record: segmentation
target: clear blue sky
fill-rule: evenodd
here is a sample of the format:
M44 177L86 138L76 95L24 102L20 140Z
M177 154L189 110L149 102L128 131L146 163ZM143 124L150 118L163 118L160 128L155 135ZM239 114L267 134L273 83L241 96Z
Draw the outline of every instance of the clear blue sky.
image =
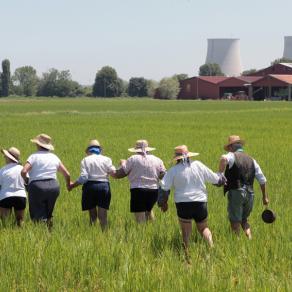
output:
M141 76L157 80L178 73L186 73L191 76L196 75L199 67L205 61L207 46L207 38L231 37L240 38L242 62L244 69L265 67L274 59L283 55L284 35L292 35L292 0L248 0L242 1L232 0L80 0L0 0L0 61L7 57L11 62L12 70L20 66L31 65L37 69L39 75L53 67L61 70L70 69L74 79L84 84L92 84L98 69L105 65L114 66L120 77L127 80L131 77Z

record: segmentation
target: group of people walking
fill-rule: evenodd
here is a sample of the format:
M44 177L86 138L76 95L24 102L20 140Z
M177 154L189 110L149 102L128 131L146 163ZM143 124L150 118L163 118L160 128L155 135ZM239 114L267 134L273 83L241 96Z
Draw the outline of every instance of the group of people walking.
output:
M223 155L220 159L218 172L216 173L199 161L190 159L200 154L189 151L186 145L177 146L174 150L174 166L167 171L162 160L150 153L156 149L149 146L147 140L138 140L133 148L127 149L134 154L126 160L121 160L118 169L114 166L111 159L103 154L103 150L98 140L91 140L85 150L86 156L82 159L80 175L76 181L72 182L68 171L62 162L53 152L53 147L51 137L45 134L40 134L30 141L36 145L37 151L28 157L23 167L20 163L20 151L16 148L2 149L6 164L0 171L0 215L3 220L8 216L14 207L17 225L21 226L24 219L24 211L26 207L26 189L28 194L30 218L34 221L44 221L51 228L54 207L60 192L60 188L57 179L57 172L61 172L64 177L68 191L82 185L82 210L89 212L90 223L94 223L98 220L103 231L107 225L107 212L110 206L111 199L110 176L116 179L127 177L130 183L130 211L135 214L135 219L139 223L154 219L153 208L156 202L163 212L167 211L170 191L174 189L174 198L179 222L181 227L184 246L188 248L192 227L192 220L194 220L198 231L211 247L213 244L212 235L207 223L208 215L206 182L219 186L224 186L224 193L228 192L228 214L232 230L237 234L243 229L247 237L251 239L251 231L248 222L248 218L252 210L254 197L253 184L255 177L260 184L263 198L263 204L267 205L269 201L266 189L266 179L258 163L243 151L244 141L238 136L230 136L224 148L228 153Z

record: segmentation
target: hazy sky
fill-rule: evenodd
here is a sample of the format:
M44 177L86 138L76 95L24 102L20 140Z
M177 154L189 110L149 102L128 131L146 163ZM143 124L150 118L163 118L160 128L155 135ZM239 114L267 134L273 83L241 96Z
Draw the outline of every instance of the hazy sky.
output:
M30 64L37 69L39 75L53 67L61 70L70 69L74 79L84 84L92 84L98 69L105 65L114 66L120 77L127 80L131 77L144 77L158 80L176 73L186 73L192 76L197 74L199 66L205 62L207 47L207 38L233 37L240 38L243 69L266 67L273 59L283 56L284 35L292 35L292 0L201 0L46 0L0 0L0 61L7 57L11 63L11 69Z

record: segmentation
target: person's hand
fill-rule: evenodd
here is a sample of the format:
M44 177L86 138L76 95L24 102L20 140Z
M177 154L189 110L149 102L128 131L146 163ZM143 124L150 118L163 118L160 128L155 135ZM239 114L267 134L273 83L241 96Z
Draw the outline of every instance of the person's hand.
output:
M266 195L264 196L263 197L263 204L267 206L269 204L269 200L267 195Z
M122 166L122 167L126 165L126 160L122 159L120 161L120 166Z
M74 184L71 180L70 182L67 186L67 190L70 192L74 187Z
M168 203L166 202L162 204L161 207L160 206L162 212L166 212L168 209Z

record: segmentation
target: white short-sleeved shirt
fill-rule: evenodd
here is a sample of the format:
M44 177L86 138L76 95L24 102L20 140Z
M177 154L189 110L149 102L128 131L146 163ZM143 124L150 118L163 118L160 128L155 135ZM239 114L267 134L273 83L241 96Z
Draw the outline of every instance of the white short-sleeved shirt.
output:
M258 163L253 159L255 170L255 177L259 183L261 185L265 184L267 180L262 171ZM233 152L230 152L222 156L227 160L228 164L230 170L231 169L235 162L235 156Z
M169 169L163 178L161 182L161 186L163 190L167 191L174 187L174 199L176 203L181 202L192 202L196 201L201 202L207 202L207 192L205 183L208 182L213 184L217 184L219 180L219 176L202 163L199 161L193 161L190 163L179 163Z
M81 184L83 184L88 181L102 181L107 182L109 179L109 174L115 171L116 170L112 163L112 160L108 157L101 155L91 154L84 158L81 162L81 169L80 176L77 181Z
M14 163L10 163L1 168L0 171L0 200L2 200L9 197L26 197L26 195L23 178L21 176L21 171L23 167L21 165Z
M35 181L36 180L53 179L57 179L57 172L61 162L60 160L55 154L48 151L38 151L28 157L27 161L31 166L31 168L29 172L29 182Z
M124 171L128 176L130 183L130 188L139 188L158 189L159 185L159 176L161 172L165 172L165 168L162 160L154 155L148 154L147 155L135 154L127 159L125 165L122 166Z

